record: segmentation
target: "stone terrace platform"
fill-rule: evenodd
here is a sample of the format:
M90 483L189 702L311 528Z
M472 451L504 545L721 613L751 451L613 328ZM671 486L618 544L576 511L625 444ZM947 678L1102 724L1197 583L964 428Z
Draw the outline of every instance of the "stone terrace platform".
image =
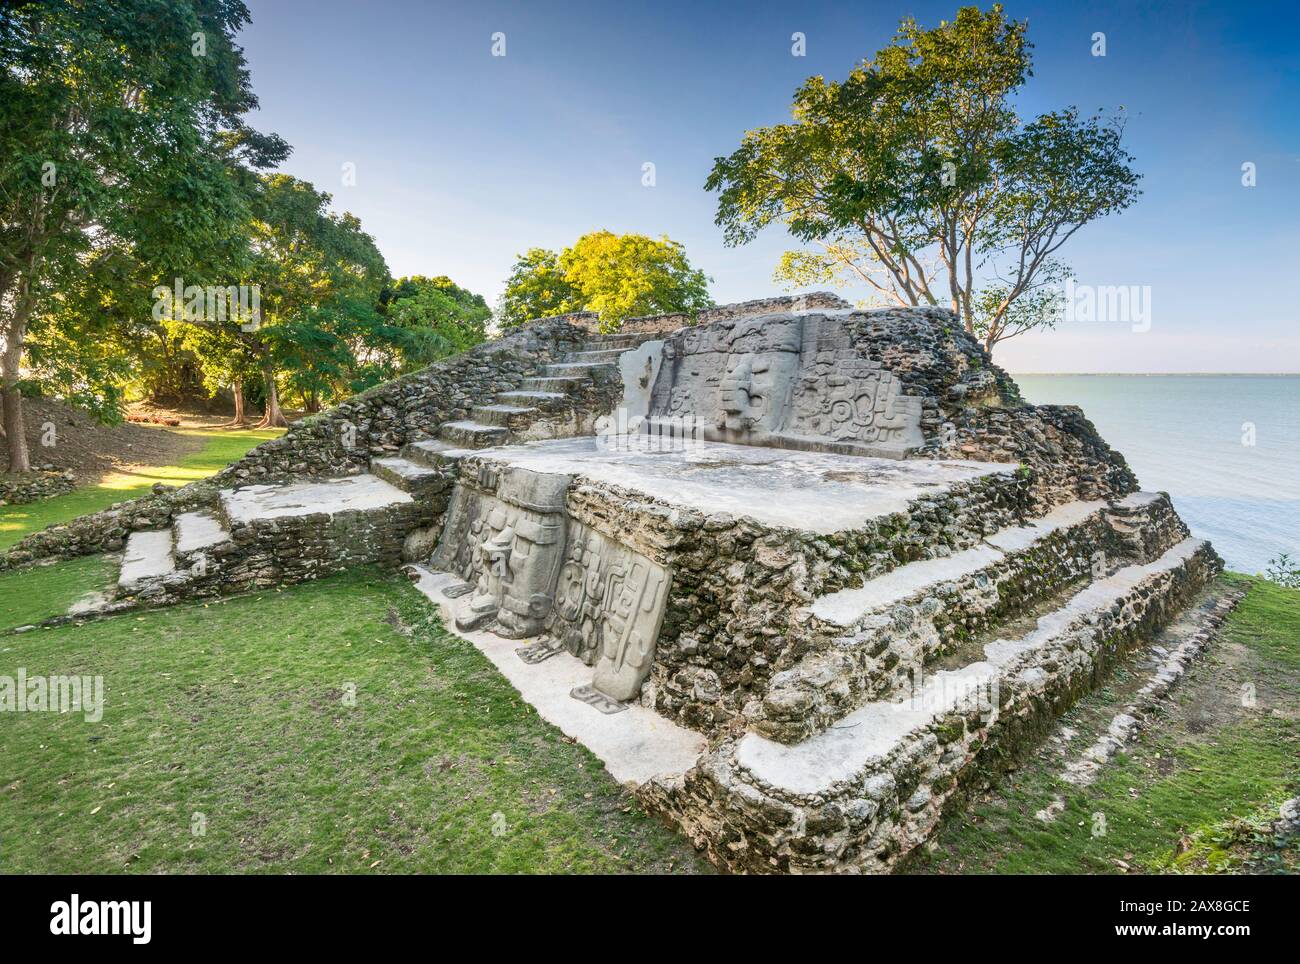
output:
M906 510L912 501L949 490L954 485L986 477L1013 475L1017 465L954 460L899 460L712 442L700 442L634 434L554 440L479 450L473 454L502 466L573 477L578 481L619 487L658 501L712 515L723 513L751 518L765 526L825 534L860 528L871 519Z

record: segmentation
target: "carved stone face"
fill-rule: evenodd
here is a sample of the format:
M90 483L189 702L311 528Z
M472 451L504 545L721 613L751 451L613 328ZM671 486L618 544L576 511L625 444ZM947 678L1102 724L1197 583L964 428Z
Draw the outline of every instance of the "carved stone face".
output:
M754 319L738 323L732 334L731 354L719 386L720 427L732 432L770 433L779 429L798 371L801 330L797 322Z

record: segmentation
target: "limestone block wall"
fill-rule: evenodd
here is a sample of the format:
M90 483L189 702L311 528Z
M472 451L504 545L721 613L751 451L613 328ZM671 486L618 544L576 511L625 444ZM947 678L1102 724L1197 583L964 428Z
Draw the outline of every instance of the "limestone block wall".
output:
M671 573L667 607L642 702L686 726L711 733L740 718L746 703L762 695L772 674L801 656L810 644L793 617L817 595L852 585L913 560L970 547L985 535L1019 522L1027 506L1027 479L1013 474L999 474L955 485L943 495L913 500L906 511L878 518L861 528L828 535L765 527L750 519L674 507L613 485L577 483L570 490L566 506L570 518L636 551Z
M820 309L843 310L851 307L846 301L830 292L813 292L806 294L759 299L708 308L693 315L685 313L676 313L628 318L622 321L617 330L619 334L642 335L664 335L685 327L690 327L780 312L801 311ZM599 316L593 313L576 313L561 317L594 333L602 330Z
M666 816L718 865L739 873L889 872L934 831L946 809L956 805L983 773L1015 759L1017 748L1030 745L1047 724L1101 681L1112 663L1164 626L1222 567L1212 550L1204 546L1185 563L1142 584L1105 611L1095 623L1083 621L1044 650L1027 652L1008 672L1008 681L996 691L996 709L973 698L909 737L885 756L870 759L861 771L813 795L803 795L759 781L736 763L737 738L725 739L680 780L650 781L638 790L644 804Z
M174 574L144 588L136 597L144 605L164 605L184 599L208 598L302 582L367 564L395 567L403 560L403 547L410 532L437 524L446 505L446 496L359 511L339 511L230 523L231 539L203 551L200 558L188 561Z

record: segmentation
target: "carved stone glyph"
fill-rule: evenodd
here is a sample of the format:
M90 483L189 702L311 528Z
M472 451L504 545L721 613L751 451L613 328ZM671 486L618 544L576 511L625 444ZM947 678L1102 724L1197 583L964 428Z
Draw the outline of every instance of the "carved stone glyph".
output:
M854 343L850 317L811 314L794 316L764 316L680 331L667 339L651 403L651 419L696 419L705 426L705 437L714 441L833 451L900 458L925 444L921 428L921 398L906 395L898 378L877 361L864 357Z
M434 565L455 572L475 588L455 605L455 623L462 631L480 628L495 620L496 631L507 638L523 638L540 634L550 610L565 543L564 497L570 478L514 468L501 475L486 465L480 469L476 486L460 485L454 497L443 539L434 555Z
M434 567L455 573L470 587L459 594L453 608L456 627L464 631L490 627L505 638L518 639L548 634L557 645L596 667L592 685L610 701L634 700L650 670L671 580L666 569L590 527L566 518L564 500L571 477L512 468L501 471L485 462L458 486L448 513L444 536L431 561ZM542 641L520 655L531 664L547 658Z
M593 683L600 691L617 700L633 700L650 671L669 586L668 571L633 550L580 523L570 522L568 558L561 570L554 609L550 622L551 633L572 652L597 667Z

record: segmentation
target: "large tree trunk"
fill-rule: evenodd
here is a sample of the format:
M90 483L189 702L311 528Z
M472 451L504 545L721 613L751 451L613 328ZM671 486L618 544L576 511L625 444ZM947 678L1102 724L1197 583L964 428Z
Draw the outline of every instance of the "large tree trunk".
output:
M234 404L234 415L233 420L230 424L237 427L245 427L248 423L245 408L245 402L243 390L242 381L234 381L231 387Z
M0 358L0 399L3 405L3 422L6 446L8 453L8 472L13 473L30 472L30 461L23 421L21 392L19 386L27 320L30 315L33 305L26 279L19 283L13 306L14 310L4 335L5 344L3 354Z
M19 360L21 356L21 348L16 351L6 350L3 357L3 387L0 393L3 403L3 422L8 459L8 472L13 473L22 473L30 471L30 462L23 420L21 392L18 385Z
M264 415L257 427L288 427L288 422L281 410L277 386L273 372L268 371L265 376L266 386L266 398Z

